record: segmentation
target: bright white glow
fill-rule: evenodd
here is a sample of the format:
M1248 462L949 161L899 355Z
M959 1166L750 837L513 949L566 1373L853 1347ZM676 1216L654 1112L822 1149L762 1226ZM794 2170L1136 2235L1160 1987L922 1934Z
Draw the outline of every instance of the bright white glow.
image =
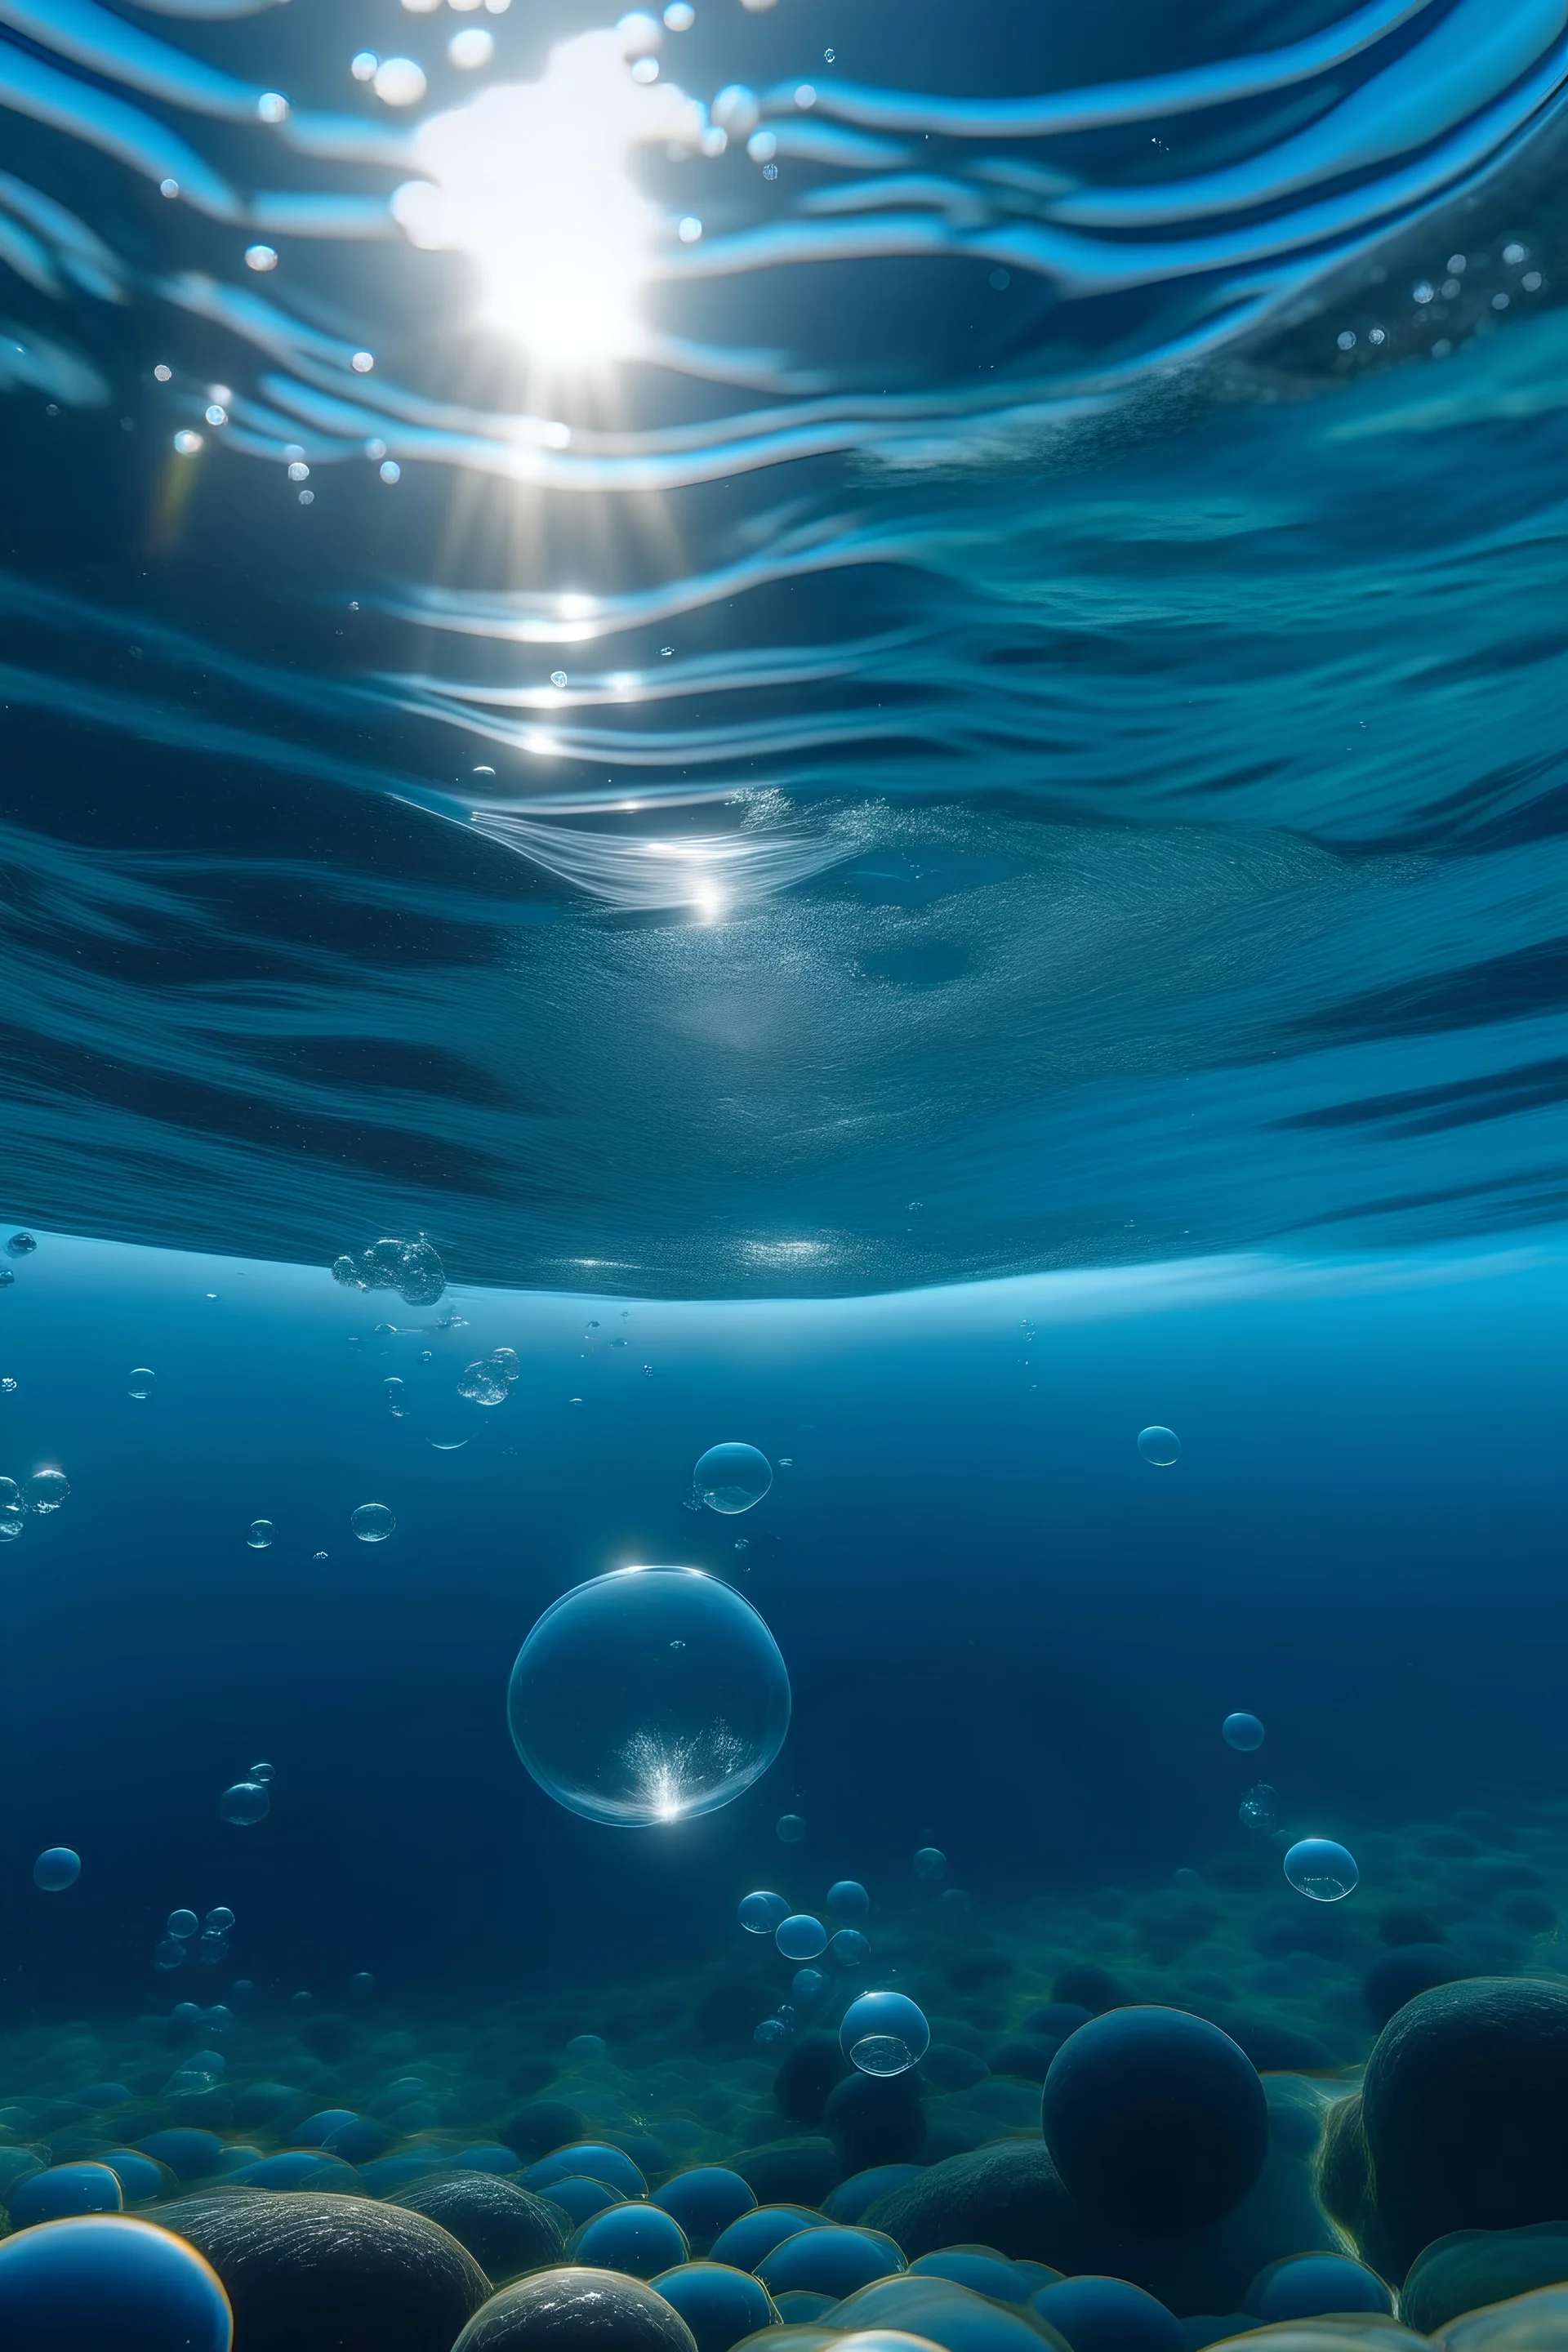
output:
M663 12L663 23L667 29L679 33L689 30L695 23L695 9L690 4L690 0L670 0Z
M441 0L402 0L402 4L406 13L417 15L426 15L435 13L441 5Z
M183 456L195 455L203 446L203 438L200 434L189 429L177 432L174 437L174 446L177 453Z
M415 60L395 57L382 60L374 77L373 85L375 94L387 105L399 108L416 105L426 94L427 84L424 70Z
M279 257L277 251L268 245L259 243L247 247L245 254L246 265L253 271L265 274L273 270L278 267Z
M355 80L363 83L373 81L381 61L375 52L365 50L356 54L351 61L351 74Z
M460 69L479 69L492 62L495 53L494 37L485 27L466 28L453 36L448 44L447 52L450 62Z
M468 104L423 121L411 142L415 161L426 178L405 184L393 196L394 215L416 247L467 251L478 265L484 289L484 316L545 359L577 364L636 353L643 342L636 302L656 244L669 236L674 225L635 184L628 167L635 152L648 145L700 151L704 126L702 110L671 83L640 84L628 73L626 44L632 36L618 28L592 31L557 45L539 82L495 85Z
M756 93L744 85L731 84L721 89L712 102L711 112L713 122L733 137L745 137L756 128L761 119L761 102Z

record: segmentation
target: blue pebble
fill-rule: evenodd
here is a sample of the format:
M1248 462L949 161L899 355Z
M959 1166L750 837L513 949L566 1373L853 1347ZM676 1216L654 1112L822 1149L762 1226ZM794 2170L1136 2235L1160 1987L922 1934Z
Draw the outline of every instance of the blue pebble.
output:
M744 2337L776 2324L778 2315L768 2291L750 2273L710 2262L692 2262L662 2273L650 2283L685 2322L695 2339L699 2352L728 2352Z
M755 2265L756 2273L772 2292L799 2289L846 2297L858 2289L906 2269L903 2259L891 2240L876 2231L826 2223L789 2237Z
M1287 2257L1269 2265L1254 2280L1244 2299L1247 2310L1262 2325L1334 2315L1356 2313L1393 2314L1394 2301L1391 2290L1376 2273L1352 2258L1325 2252Z
M375 2198L395 2197L401 2189L416 2179L427 2178L433 2172L446 2168L440 2160L427 2154L397 2154L377 2159L359 2168L364 2192Z
M20 2231L0 2243L0 2342L31 2352L231 2352L234 2325L227 2299L214 2272L194 2248L169 2231L121 2214L101 2214L64 2220Z
M388 2127L369 2118L358 2117L338 2127L321 2144L324 2149L353 2166L374 2160L382 2156L391 2147L395 2136ZM514 2158L511 2169L517 2168Z
M647 2281L689 2260L689 2245L682 2230L670 2215L645 2201L626 2201L595 2216L576 2231L567 2249L567 2261L578 2266L609 2270Z
M619 2148L605 2143L577 2142L557 2150L532 2166L522 2175L523 2186L543 2194L551 2181L576 2177L600 2180L629 2199L646 2198L647 2182L637 2166Z
M343 2109L329 2109L317 2112L300 2125L293 2136L300 2146L321 2147L339 2128L360 2120L355 2111Z
M155 2131L134 2144L137 2151L168 2167L181 2179L203 2179L216 2170L224 2152L224 2144L215 2134L194 2127L185 2126Z
M693 2245L706 2250L720 2234L742 2215L757 2208L757 2199L740 2175L721 2166L702 2166L677 2174L655 2193L652 2201L676 2220Z
M569 2178L533 2189L534 2193L556 2204L568 2215L574 2226L580 2226L599 2213L627 2200L616 2189L600 2181L584 2178ZM525 2174L522 2185L530 2186Z
M924 2168L913 2163L896 2163L869 2168L857 2173L839 2184L825 2200L824 2212L833 2221L847 2224L856 2224L875 2200L919 2177Z
M1187 2352L1182 2324L1165 2306L1143 2290L1119 2278L1088 2275L1067 2278L1030 2297L1029 2307L1067 2340L1073 2352Z
M243 2186L281 2191L307 2189L317 2190L339 2188L353 2193L361 2186L360 2177L352 2167L323 2155L319 2149L289 2150L249 2163L225 2177Z
M520 2169L520 2159L513 2149L496 2144L484 2144L461 2150L452 2159L453 2169L485 2172L499 2175L516 2174Z
M163 2168L151 2158L133 2151L115 2149L101 2155L96 2159L110 2168L120 2180L123 2199L128 2203L139 2203L159 2197L166 2176Z
M712 2261L752 2272L780 2243L805 2230L820 2227L825 2217L819 2210L786 2204L770 2204L754 2208L725 2230L710 2249Z
M910 2275L941 2277L1000 2302L1021 2304L1028 2301L1033 2288L1003 2255L973 2248L963 2247L938 2250L910 2263Z
M122 2210L122 2189L115 2171L100 2162L85 2161L56 2165L21 2179L9 2193L5 2203L14 2230L21 2230L71 2216L116 2212Z

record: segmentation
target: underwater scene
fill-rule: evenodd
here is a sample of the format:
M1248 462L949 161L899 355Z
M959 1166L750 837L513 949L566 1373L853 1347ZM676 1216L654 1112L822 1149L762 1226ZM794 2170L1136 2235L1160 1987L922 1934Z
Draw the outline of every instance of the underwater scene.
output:
M0 0L0 2352L1568 2352L1568 0Z

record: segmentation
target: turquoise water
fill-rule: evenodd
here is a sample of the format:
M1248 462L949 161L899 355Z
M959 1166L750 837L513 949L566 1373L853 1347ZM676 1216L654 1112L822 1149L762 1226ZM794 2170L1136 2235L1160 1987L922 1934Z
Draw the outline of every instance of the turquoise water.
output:
M1275 2326L1274 2352L1552 2347L1568 2281L1563 1546L1564 1227L1562 644L1564 0L1402 0L1061 11L731 0L600 19L579 0L0 0L4 1118L0 1183L0 2339L24 2352L720 2352L764 2335L768 2352L1187 2352Z

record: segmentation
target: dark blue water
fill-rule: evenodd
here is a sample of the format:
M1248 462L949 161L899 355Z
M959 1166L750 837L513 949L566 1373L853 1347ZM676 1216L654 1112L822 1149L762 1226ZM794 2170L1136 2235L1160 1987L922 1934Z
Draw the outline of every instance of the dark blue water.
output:
M46 2311L134 2352L127 2278L94 2310L86 2239L31 2237L51 2214L134 2207L214 2262L212 2352L448 2352L487 2288L562 2267L564 2204L525 2262L494 2250L426 2315L379 2264L411 2179L469 2201L566 2140L652 2184L718 2163L752 2193L883 2229L862 2261L994 2244L1000 2301L862 2306L781 2277L769 2322L889 2325L941 2351L1174 2352L1273 2318L1272 2263L1352 2254L1310 2314L1400 2306L1415 2334L1528 2288L1568 2289L1568 2170L1561 2165L1568 1790L1561 1697L1566 1188L1563 635L1567 0L1208 0L1194 9L713 0L615 20L577 0L0 0L0 2340L60 2352L13 2298L35 2262ZM658 1623L637 1712L605 1656L508 1678L543 1612L597 1577L679 1563L695 1620ZM869 1950L784 1951L736 1916L757 1890L814 1916L839 1879L865 1884ZM1021 2308L1037 2267L1134 2281L1168 2306L1125 2336ZM843 2020L868 1988L916 2002L933 2045L880 2076ZM793 1710L773 1756L708 1625L742 1626ZM773 1483L752 1509L714 1507L695 1465L722 1440L760 1448ZM264 2312L226 2234L238 2216L298 2305ZM582 1803L545 1758L611 1717ZM1352 1891L1288 1858L1309 1837L1342 1842ZM363 1287L356 1276L420 1236L425 1278ZM1082 2108L1123 2169L1107 2190L1065 2116ZM1165 2078L1147 2031L1220 2074ZM637 1776L636 1828L592 1812ZM317 2288L297 2228L348 2270Z

